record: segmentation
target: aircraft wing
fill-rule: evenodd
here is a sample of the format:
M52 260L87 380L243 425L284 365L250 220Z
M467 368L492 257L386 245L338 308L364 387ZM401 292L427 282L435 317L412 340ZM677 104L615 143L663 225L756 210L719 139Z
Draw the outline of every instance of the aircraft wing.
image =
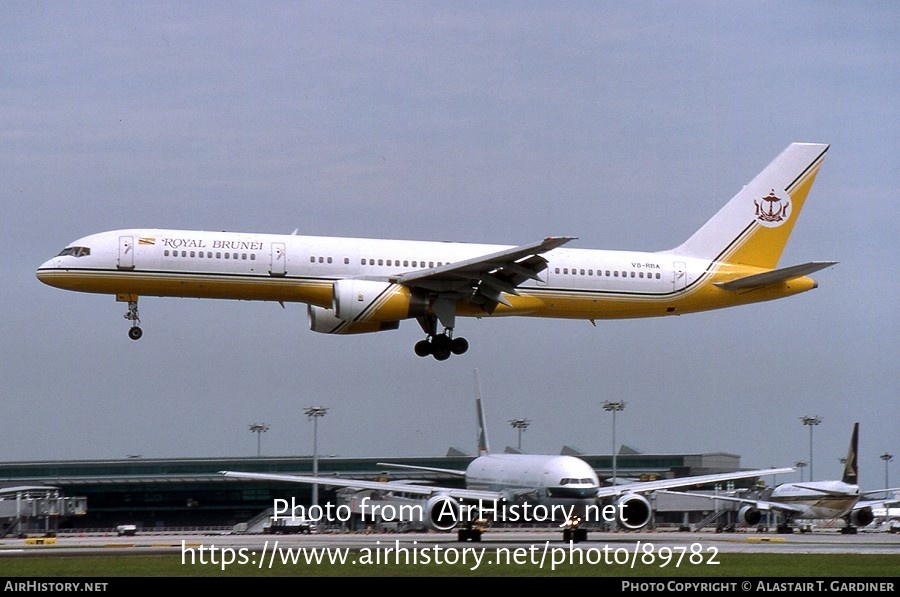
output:
M684 489L706 485L713 483L770 475L789 473L796 469L789 467L779 468L759 469L743 471L686 477L633 483L600 488L598 498L616 497L625 493L649 493L663 490Z
M884 494L886 495L894 493L900 492L900 487L894 487L896 488L891 488L871 490L860 492L860 496L864 496L880 494ZM900 501L900 496L895 496L895 498L891 498L879 501L883 501L893 503Z
M740 290L750 288L755 288L782 282L802 276L805 276L830 266L834 265L838 262L832 261L825 261L823 262L811 262L747 276L724 282L716 282L715 285L726 290Z
M514 247L493 253L435 267L404 273L392 280L406 286L413 286L439 292L459 293L491 312L500 303L510 306L501 293L518 294L516 287L527 280L539 280L539 275L547 266L547 260L540 255L571 241L576 237L549 237L533 244Z
M461 470L421 466L379 462L377 466L389 467L421 471L438 473L461 477L465 477L465 471Z
M688 493L684 491L662 491L659 493L664 493L674 495L689 495L692 497L698 497L710 500L719 500L750 505L754 506L761 511L767 511L772 510L785 512L793 514L805 514L809 509L789 504L748 498L743 498L732 496L712 495L693 493Z
M270 481L300 483L325 486L400 492L420 495L426 497L436 494L445 495L462 500L499 500L503 497L499 492L421 485L413 483L406 483L374 481L333 477L315 477L287 474L220 471L222 475L235 478Z

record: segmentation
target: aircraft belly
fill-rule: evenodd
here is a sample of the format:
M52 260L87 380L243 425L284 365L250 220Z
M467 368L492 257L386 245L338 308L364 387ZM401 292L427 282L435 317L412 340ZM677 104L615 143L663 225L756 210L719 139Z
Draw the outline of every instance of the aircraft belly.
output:
M779 284L737 292L723 290L706 281L679 292L657 293L633 293L598 291L573 291L562 289L540 291L530 295L523 292L521 297L508 297L514 308L498 305L492 316L517 315L564 319L621 319L665 316L692 313L778 299L815 288L815 283L811 278L801 277ZM521 300L529 309L520 309L515 299ZM485 316L483 312L476 316Z
M172 273L148 273L137 271L128 272L110 271L56 271L41 273L40 279L49 285L73 291L106 294L124 294L147 296L299 302L310 303L329 307L332 299L332 282L328 280L302 280L257 276L225 276Z

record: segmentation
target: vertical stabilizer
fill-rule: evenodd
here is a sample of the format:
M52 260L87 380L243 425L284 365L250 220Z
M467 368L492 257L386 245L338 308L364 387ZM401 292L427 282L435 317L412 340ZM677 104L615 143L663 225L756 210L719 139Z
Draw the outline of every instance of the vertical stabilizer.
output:
M829 146L825 144L805 143L792 143L707 222L684 243L669 252L684 256L772 269L776 267Z
M844 483L855 485L859 485L858 474L858 430L859 424L857 421L854 425L849 448L846 459L844 471L842 479Z
M480 381L478 375L478 371L476 368L475 372L476 394L476 407L478 424L477 447L478 456L489 454L490 452L486 428L484 413L482 405Z

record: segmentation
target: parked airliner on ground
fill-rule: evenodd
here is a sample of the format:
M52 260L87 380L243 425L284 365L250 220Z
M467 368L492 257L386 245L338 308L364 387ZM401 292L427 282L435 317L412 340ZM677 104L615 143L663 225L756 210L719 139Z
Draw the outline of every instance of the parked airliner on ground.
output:
M652 519L652 507L646 495L658 490L697 487L714 483L791 472L793 468L761 469L606 486L601 486L596 471L581 458L565 455L517 454L495 454L490 451L476 370L476 405L478 425L478 456L462 471L430 467L384 463L378 465L459 476L465 480L465 488L446 487L395 481L390 482L330 477L315 477L286 474L222 471L223 475L239 478L375 490L379 492L417 496L422 500L422 521L432 530L443 532L456 531L460 541L480 541L481 529L475 522L485 518L488 522L559 523L565 540L581 541L587 539L587 530L580 524L584 522L606 523L628 530L643 529Z
M781 484L774 488L767 499L758 499L729 496L703 496L709 499L728 501L743 504L738 513L738 523L753 527L760 522L762 512L772 511L780 515L781 520L777 528L779 533L792 533L796 520L830 520L841 519L845 522L842 532L855 533L859 527L866 526L874 521L874 513L871 505L860 501L861 496L894 491L898 489L883 489L861 492L858 483L858 444L859 422L853 427L842 479Z
M559 236L520 246L440 242L156 229L126 229L97 233L77 240L38 268L37 277L46 284L67 290L115 295L117 300L128 303L129 336L136 341L142 336L138 311L139 296L186 297L307 303L310 330L328 334L358 334L397 329L402 320L417 319L426 336L415 344L415 354L444 360L469 348L465 338L453 336L457 317L518 316L590 320L653 317L685 314L777 299L810 290L818 285L808 275L837 262L812 262L775 269L829 146L824 144L792 143L714 216L677 248L656 252L617 251L562 248L575 237Z

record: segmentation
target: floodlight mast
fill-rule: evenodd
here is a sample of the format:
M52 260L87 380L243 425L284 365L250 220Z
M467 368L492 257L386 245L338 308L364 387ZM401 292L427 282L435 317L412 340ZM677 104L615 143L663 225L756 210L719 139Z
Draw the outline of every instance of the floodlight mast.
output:
M518 431L518 437L517 450L521 453L521 444L522 432L525 431L532 421L524 418L518 419L513 419L509 421L510 425Z
M810 473L809 480L813 481L813 428L822 422L822 418L818 416L800 416L803 425L809 426L809 463Z
M617 472L616 427L616 412L623 411L626 404L624 401L606 401L602 404L605 411L612 412L613 416L612 423L612 481L613 485L617 485Z
M270 428L269 424L263 423L254 423L249 426L250 431L257 434L257 457L261 456L261 434L267 432Z
M308 407L304 410L304 414L310 419L312 419L314 424L313 455L313 477L318 477L318 459L317 436L317 425L318 419L324 416L328 412L328 407L315 406L317 407ZM318 483L312 485L312 506L318 506Z

